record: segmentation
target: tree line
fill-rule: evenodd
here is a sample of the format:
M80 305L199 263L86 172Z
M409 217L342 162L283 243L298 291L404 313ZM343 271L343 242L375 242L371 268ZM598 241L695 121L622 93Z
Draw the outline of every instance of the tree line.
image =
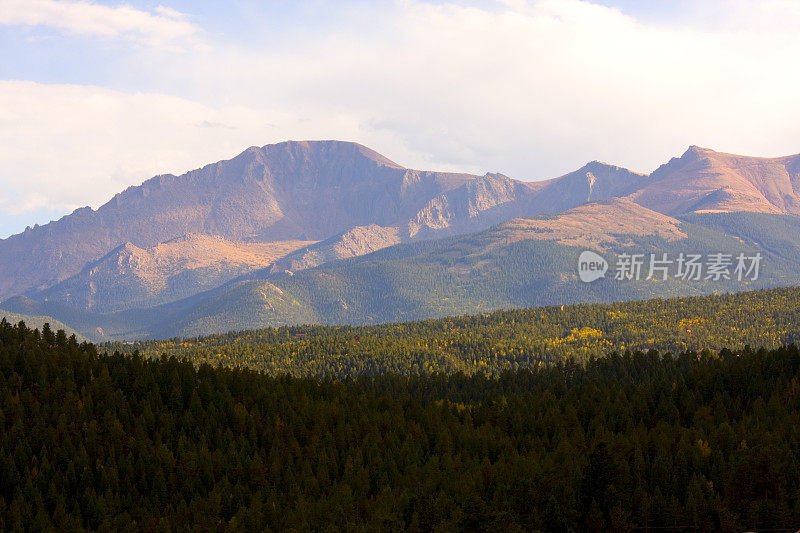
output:
M289 374L300 377L344 378L350 376L386 373L423 374L480 373L496 377L505 372L536 368L568 360L584 363L616 351L656 349L663 352L738 350L748 346L772 348L800 341L800 288L783 288L742 293L616 303L542 307L376 326L298 326L245 331L195 338L109 344L103 349L157 358L164 354L214 366L245 367L275 375Z
M490 375L480 372L357 375L338 380L282 376L171 357L144 358L138 354L107 353L46 326L41 331L0 321L0 530L274 530L345 529L357 531L627 531L666 527L679 531L733 531L790 528L800 522L800 352L795 346L679 353L628 351L580 362L568 359Z

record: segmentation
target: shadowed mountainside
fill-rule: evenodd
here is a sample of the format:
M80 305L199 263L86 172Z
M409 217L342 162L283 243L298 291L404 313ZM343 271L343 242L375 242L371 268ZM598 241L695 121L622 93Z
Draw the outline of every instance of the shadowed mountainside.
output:
M55 222L34 228L0 241L0 297L46 288L79 272L87 263L98 260L125 242L144 249L189 234L212 235L235 241L270 242L278 240L321 240L356 226L374 223L390 225L399 219L410 218L432 197L459 186L474 177L466 174L423 172L405 169L359 144L333 141L289 142L249 149L233 159L212 164L178 177L171 175L158 176L119 194L98 209L83 208Z
M497 173L477 175L410 170L363 146L341 141L291 141L247 150L236 157L177 176L158 176L119 194L98 209L83 208L57 221L0 241L0 297L3 307L19 313L52 316L95 338L127 338L200 333L303 322L360 323L414 319L513 306L614 300L709 292L720 288L670 283L632 284L623 289L600 283L587 287L576 282L574 260L581 247L611 253L626 249L674 251L679 244L697 251L761 251L769 258L771 270L759 287L796 283L800 255L800 197L800 156L761 158L732 155L693 146L648 176L596 161L560 177L536 183L521 182ZM726 290L750 288L730 285Z
M179 176L161 175L123 191L98 209L82 208L58 220L0 241L0 298L26 293L33 296L73 276L86 279L81 273L88 265L102 259L123 245L134 252L189 235L217 236L233 242L320 241L339 236L343 241L333 256L337 258L369 252L381 247L417 238L431 238L480 230L513 217L550 212L550 202L537 202L536 194L545 184L526 184L498 174L475 175L406 169L362 145L338 141L287 142L249 149L230 160L218 162ZM90 286L76 287L77 279L69 282L69 294L94 292ZM570 207L583 203L582 196L561 203ZM68 301L92 308L83 297L76 300L69 296ZM61 297L67 293L58 290L47 297ZM573 185L564 181L564 195ZM547 184L551 192L559 180ZM320 264L315 259L303 264Z

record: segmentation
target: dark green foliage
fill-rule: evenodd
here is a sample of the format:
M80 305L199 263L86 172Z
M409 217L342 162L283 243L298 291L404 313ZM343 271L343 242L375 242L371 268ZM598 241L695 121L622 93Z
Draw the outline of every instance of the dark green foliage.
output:
M357 327L339 326L311 326L256 330L197 338L110 345L110 350L130 353L138 349L143 356L159 358L162 354L214 365L243 366L273 374L291 374L297 376L342 378L350 376L391 372L399 374L474 373L493 375L569 360L584 362L600 357L611 351L656 349L676 353L688 350L740 349L747 345L771 348L800 341L800 287L722 295L620 303L536 308L407 323Z
M267 376L253 371L199 366L172 358L148 360L135 355L98 355L96 348L54 332L41 332L1 322L0 339L0 530L44 529L157 530L407 530L568 531L673 527L678 531L733 531L788 528L800 523L800 352L794 347L660 357L656 352L613 355L586 364L564 363L489 377L477 374L358 377L341 382Z
M735 213L695 213L683 216L683 220L697 226L701 226L715 231L740 238L747 247L760 248L765 251L790 261L796 261L800 254L800 217L788 215L774 215L761 213L737 212Z
M50 324L53 328L62 329L69 335L76 335L76 337L79 341L90 340L79 333L60 322L48 316L38 316L24 315L13 313L0 309L0 319L4 319L11 324L15 324L21 321L24 321L28 327L41 329L46 324Z

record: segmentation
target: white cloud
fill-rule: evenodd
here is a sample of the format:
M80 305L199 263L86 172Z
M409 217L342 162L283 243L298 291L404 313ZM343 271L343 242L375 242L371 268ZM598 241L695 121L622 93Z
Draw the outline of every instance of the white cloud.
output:
M166 7L160 6L152 13L124 5L112 7L86 1L26 0L0 0L0 25L46 26L60 29L72 34L116 38L125 38L154 45L162 45L195 36L199 32L199 28L188 21L182 13Z
M155 8L155 12L168 18L175 20L185 20L188 18L187 15L169 7L160 5Z
M800 45L786 3L739 3L739 11L716 29L646 25L614 9L575 0L544 0L526 3L512 2L504 9L405 1L368 33L328 33L278 54L265 50L220 49L197 57L188 67L206 90L199 98L220 96L242 102L267 102L287 110L312 110L320 115L343 114L374 132L385 132L401 142L392 146L374 146L379 150L409 153L406 164L468 167L478 170L498 170L523 179L551 177L597 158L647 172L692 144L755 155L779 155L800 151L800 71L791 67L800 53ZM774 19L774 26L766 30L764 21ZM170 71L164 64L158 72Z
M214 123L234 118L242 126L257 127L248 117L237 116L237 108L222 111L180 98L154 94L127 94L96 87L42 85L31 82L0 82L0 158L4 188L11 193L0 200L0 209L15 214L22 210L53 209L90 204L96 206L123 188L157 174L185 170L199 165L204 157L209 161L232 155L246 139L236 130L221 132L201 125L204 121Z
M289 139L336 138L361 141L400 163L419 168L500 171L524 180L551 177L574 169L594 158L649 172L691 144L752 155L783 155L800 151L800 71L794 67L800 48L795 29L799 20L792 3L731 1L724 16L707 5L697 19L719 15L714 25L647 25L617 10L575 0L511 1L484 8L403 0L365 31L326 28L292 41L290 31L281 49L216 43L213 48L180 55L149 51L126 61L123 79L145 78L181 97L158 94L131 94L99 88L14 82L0 83L0 179L6 189L30 190L30 183L43 184L41 197L19 197L15 204L65 206L101 203L118 190L158 173L182 171L235 154L247 146ZM155 13L169 22L183 19L163 9Z
M29 212L66 212L83 205L97 207L131 184L138 184L152 176L169 172L179 174L215 161L232 157L248 147L293 138L305 138L303 132L314 131L321 138L342 138L352 141L369 134L349 117L326 114L322 120L314 115L295 115L263 105L258 108L233 105L215 107L164 94L129 94L99 87L64 85L46 85L29 82L0 81L0 179L5 193L0 198L0 214L19 215ZM31 220L23 225L47 220ZM395 144L396 139L383 144Z

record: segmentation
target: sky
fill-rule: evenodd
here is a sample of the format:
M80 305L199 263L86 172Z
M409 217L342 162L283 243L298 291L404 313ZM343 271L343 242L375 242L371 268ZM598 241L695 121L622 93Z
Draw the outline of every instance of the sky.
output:
M693 145L746 155L775 156L800 153L800 38L800 2L792 0L637 1L633 0L477 0L471 1L377 0L172 1L0 0L0 238L49 222L83 206L98 207L119 191L162 173L178 174L237 154L247 148L293 139L339 139L359 142L410 168L502 173L520 180L538 180L566 174L595 159L648 173Z

